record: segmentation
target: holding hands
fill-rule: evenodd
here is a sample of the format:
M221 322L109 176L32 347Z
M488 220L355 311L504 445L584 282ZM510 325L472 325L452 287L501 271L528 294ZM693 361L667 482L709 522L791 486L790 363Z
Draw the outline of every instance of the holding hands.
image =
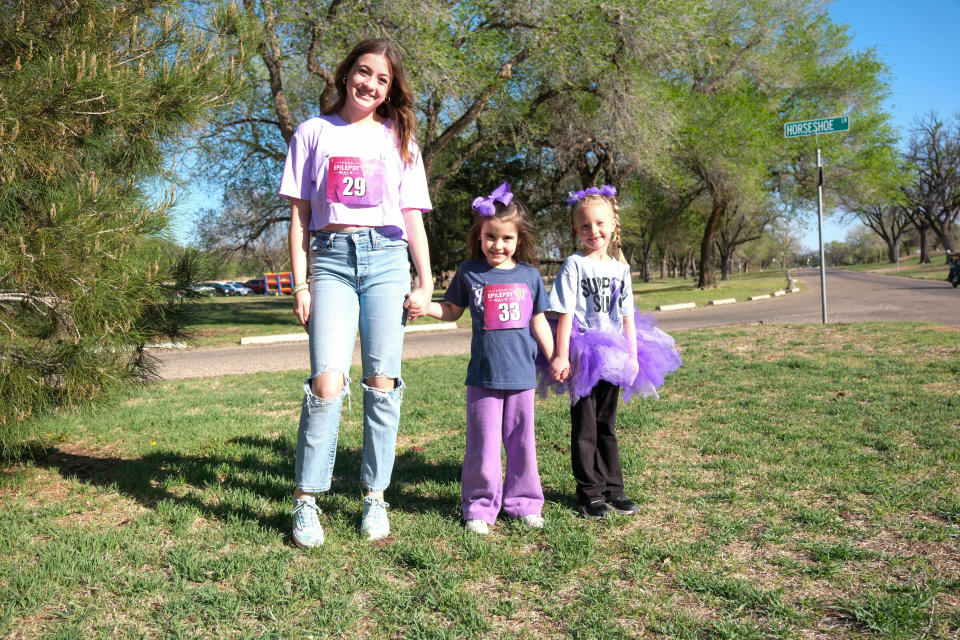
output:
M550 371L551 375L557 382L562 383L569 377L570 371L570 363L568 358L560 356L557 356L552 359L550 366Z
M406 311L408 321L414 321L419 318L428 315L433 293L432 288L421 287L413 290L408 295L403 306Z

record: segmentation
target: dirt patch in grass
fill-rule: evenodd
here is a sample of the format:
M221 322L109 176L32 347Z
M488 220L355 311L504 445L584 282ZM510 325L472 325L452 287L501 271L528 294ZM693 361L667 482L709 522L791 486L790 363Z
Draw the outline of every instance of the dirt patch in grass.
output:
M83 503L86 509L64 516L57 521L59 525L70 527L90 528L109 527L121 527L131 523L135 518L148 512L147 508L133 500L124 498L116 494L108 494L100 496L95 496Z
M7 640L32 640L40 637L44 634L44 630L49 623L60 618L60 616L54 614L56 610L54 607L47 607L31 615L26 616L19 620L11 635L6 636Z
M97 487L129 461L108 455L115 450L117 446L94 447L84 443L63 443L47 450L46 454L38 458L36 462L40 467L31 472L32 477L15 488L0 492L50 503L65 503L79 492L90 492L78 506L78 510L59 519L57 524L73 527L123 526L146 511L143 506L114 492L103 492Z
M450 429L448 430L424 434L398 434L397 441L397 450L406 449L411 449L415 451L422 451L425 445L448 436L460 433L461 429Z
M949 396L960 395L960 387L954 382L935 382L923 385L923 389L936 395Z
M900 558L924 558L939 576L955 576L960 575L960 545L957 541L957 527L952 527L956 532L950 541L937 541L906 539L893 530L889 529L883 529L876 535L864 540L861 544L864 548L890 556ZM923 513L917 513L912 515L911 520L942 525L942 521Z

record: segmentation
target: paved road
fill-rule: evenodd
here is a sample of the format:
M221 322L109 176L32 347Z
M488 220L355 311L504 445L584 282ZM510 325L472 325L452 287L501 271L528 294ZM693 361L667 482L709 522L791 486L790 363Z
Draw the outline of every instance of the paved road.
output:
M826 282L828 322L903 321L908 320L929 322L960 327L960 289L955 290L945 281L920 280L868 273L828 270ZM713 307L657 313L661 328L668 332L709 327L759 323L818 323L822 320L819 271L812 269L794 272L807 289L803 292L770 299ZM259 346L240 346L165 352L159 352L161 377L167 379L298 369L310 369L306 342ZM467 328L449 331L411 333L405 337L404 358L465 353L469 352L470 332ZM359 352L355 349L354 362L359 363Z

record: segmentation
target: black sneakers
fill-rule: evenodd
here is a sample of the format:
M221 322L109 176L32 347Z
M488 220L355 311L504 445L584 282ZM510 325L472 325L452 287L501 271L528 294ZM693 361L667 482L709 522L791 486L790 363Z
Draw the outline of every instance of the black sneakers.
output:
M609 510L603 499L598 499L586 504L579 504L579 513L586 519L591 520L598 520L607 517L609 514Z
M585 504L580 504L578 509L583 518L590 520L598 520L607 517L611 512L621 515L632 515L640 512L639 506L626 497L619 497L617 498L597 499Z
M625 497L620 497L618 498L607 498L606 503L612 511L620 515L632 515L641 512L637 504Z

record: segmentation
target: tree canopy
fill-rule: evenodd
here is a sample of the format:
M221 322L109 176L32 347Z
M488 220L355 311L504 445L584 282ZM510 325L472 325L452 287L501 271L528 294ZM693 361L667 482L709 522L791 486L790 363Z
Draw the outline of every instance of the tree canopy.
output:
M788 213L813 199L812 141L785 142L781 134L784 121L847 113L855 124L850 134L821 141L839 177L856 171L864 149L881 143L886 117L878 106L886 91L885 70L873 51L853 52L845 28L832 22L818 1L742 0L720 3L657 0L600 2L550 0L533 5L516 1L443 3L427 0L379 2L245 0L228 11L234 28L229 50L252 53L242 71L249 83L241 96L208 127L197 148L204 178L224 188L224 207L204 218L197 230L208 246L246 248L289 218L286 203L274 195L286 147L296 124L317 112L332 95L332 69L355 42L364 37L388 37L397 42L415 90L420 142L436 209L426 220L435 268L448 268L460 259L451 231L463 228L465 195L484 193L508 176L534 211L544 233L552 238L565 220L563 193L604 182L628 191L630 181L662 181L661 188L634 190L636 196L666 190L683 202L685 193L707 192L712 205L704 211L699 253L700 286L712 286L718 228L732 202L761 202L764 192L786 201ZM629 216L646 217L662 205L634 196ZM488 176L490 183L463 183L466 176ZM455 183L460 197L445 193Z

